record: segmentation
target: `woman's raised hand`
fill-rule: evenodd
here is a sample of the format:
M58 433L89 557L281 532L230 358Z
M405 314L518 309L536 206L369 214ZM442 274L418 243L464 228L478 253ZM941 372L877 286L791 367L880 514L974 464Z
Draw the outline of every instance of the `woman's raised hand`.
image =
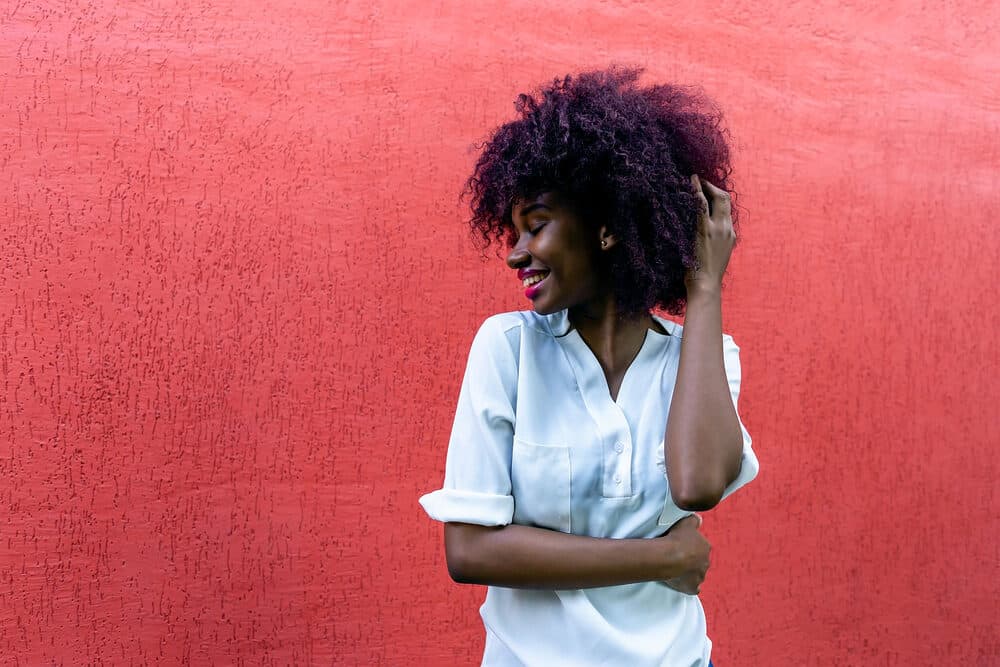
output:
M721 288L722 281L736 238L731 217L731 199L729 193L700 178L696 174L691 176L692 186L701 203L701 211L699 215L697 243L697 266L687 273L686 282L689 293L695 287L708 287L716 290Z
M666 585L680 592L690 595L697 595L709 567L709 553L712 547L699 531L702 521L700 516L692 514L674 524L666 534L658 539L672 541L673 556L672 563L674 568L679 568L682 573L664 581Z

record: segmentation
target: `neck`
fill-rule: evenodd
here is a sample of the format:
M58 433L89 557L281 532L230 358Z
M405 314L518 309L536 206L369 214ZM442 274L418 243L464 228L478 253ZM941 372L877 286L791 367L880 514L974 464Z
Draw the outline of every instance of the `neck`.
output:
M645 338L647 328L652 328L656 330L661 329L648 312L630 315L621 312L612 295L608 294L570 309L569 320L606 369L629 364Z

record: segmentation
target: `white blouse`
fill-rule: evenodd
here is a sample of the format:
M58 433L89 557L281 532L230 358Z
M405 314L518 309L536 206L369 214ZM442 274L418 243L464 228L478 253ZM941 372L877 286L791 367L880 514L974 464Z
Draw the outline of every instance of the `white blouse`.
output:
M653 538L687 514L673 503L668 490L663 439L679 361L682 326L658 317L667 335L648 329L642 347L623 378L617 400L612 400L600 363L569 321L567 311L543 316L527 310L489 317L474 336L449 444L443 488L423 496L419 502L433 520L495 526L514 523L603 538ZM580 590L525 590L490 586L480 611L487 630L483 666L609 665L707 667L711 649L701 602L658 581ZM740 386L739 349L728 335L723 335L724 359L733 401L736 405ZM742 425L744 444L741 472L723 497L755 478L759 468L748 433Z

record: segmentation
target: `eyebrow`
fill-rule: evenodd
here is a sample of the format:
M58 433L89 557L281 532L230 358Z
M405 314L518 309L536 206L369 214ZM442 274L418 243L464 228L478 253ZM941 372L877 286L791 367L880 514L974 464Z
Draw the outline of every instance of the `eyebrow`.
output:
M552 211L550 207L543 203L536 202L529 205L524 206L520 211L520 215L524 217L528 215L532 212L541 208Z

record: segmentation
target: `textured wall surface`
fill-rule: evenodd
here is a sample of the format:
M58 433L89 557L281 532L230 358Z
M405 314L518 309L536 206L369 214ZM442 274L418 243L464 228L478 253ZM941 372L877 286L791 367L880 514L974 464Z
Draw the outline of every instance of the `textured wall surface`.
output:
M251 2L176 0L136 3L20 0L0 4L0 654L4 664L387 665L476 664L482 647L481 588L452 585L445 572L440 527L422 515L416 498L439 484L464 358L477 324L491 313L527 306L501 261L481 261L461 224L457 193L473 159L470 146L511 114L514 95L556 75L613 61L647 65L648 79L700 84L723 105L736 142L738 190L747 215L726 298L726 327L743 347L742 411L762 464L761 476L706 519L714 560L704 594L717 665L1000 665L1000 531L997 304L1000 131L1000 10L995 2L853 4L821 12L808 2L655 3L585 0L541 11L534 2Z

